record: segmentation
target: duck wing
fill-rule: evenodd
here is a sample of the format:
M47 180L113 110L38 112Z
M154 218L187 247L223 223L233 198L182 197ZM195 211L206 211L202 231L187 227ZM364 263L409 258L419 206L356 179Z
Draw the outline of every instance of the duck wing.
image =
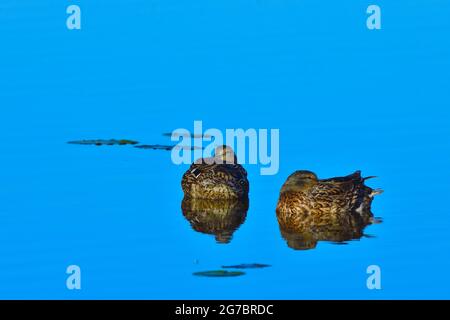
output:
M239 164L218 164L213 168L215 177L217 177L217 181L232 186L240 185L240 186L246 194L249 190L249 183L247 179L247 173L243 166Z
M341 177L336 177L325 179L321 179L320 182L327 182L344 183L355 182L362 183L367 180L369 179L376 178L376 176L371 176L363 177L361 176L361 172L362 171L358 170L353 173L349 175Z
M208 184L223 183L237 181L243 185L248 184L247 177L247 173L243 166L239 164L217 164L193 163L183 176L183 181L194 181Z
M361 176L361 171L359 170L351 174L346 176L329 178L327 179L321 179L320 182L327 183L327 182L336 183L344 183L359 182L363 182L364 180Z
M357 215L359 223L364 223L373 215L370 211L372 199L374 195L380 193L365 185L364 181L372 177L363 178L360 171L357 171L347 176L320 180L318 186L318 193L324 195L329 200L333 199L336 204L343 209L359 213ZM362 219L362 220L358 217L359 215Z
M319 180L318 188L334 196L338 196L345 197L349 201L353 203L358 200L356 198L360 197L368 187L364 185L364 179L361 175L361 171L358 170L351 174L346 176Z
M236 179L243 179L247 178L247 173L243 166L239 164L216 164L216 167L213 169L217 172L222 172L226 174L231 176Z

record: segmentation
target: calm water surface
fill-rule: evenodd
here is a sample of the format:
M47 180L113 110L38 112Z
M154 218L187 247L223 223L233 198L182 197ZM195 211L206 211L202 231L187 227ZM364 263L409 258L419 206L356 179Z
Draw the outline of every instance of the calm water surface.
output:
M449 181L449 142L450 4L439 1L376 1L382 7L382 31L366 30L366 1L177 1L78 1L82 9L82 31L68 31L65 26L67 1L1 1L0 6L0 139L1 143L0 176L0 298L285 298L289 299L312 298L449 298ZM249 206L245 220L226 243L217 243L214 235L194 231L182 211L181 177L187 167L172 164L169 151L140 149L129 146L85 146L65 143L74 139L134 139L146 144L170 144L170 139L162 134L181 127L193 130L193 120L202 120L205 128L280 128L280 172L275 176L260 176L258 166L247 165L251 186ZM373 213L384 221L366 228L364 238L341 245L323 241L312 250L293 250L280 235L275 210L279 189L288 175L296 169L309 169L323 178L348 174L360 168L364 175L378 175L368 185L386 190L373 201ZM197 277L193 273L244 263L270 264L270 268L244 269L245 275L225 278ZM67 265L78 264L82 270L82 291L68 291L65 286ZM374 263L382 269L382 291L366 289L366 268Z

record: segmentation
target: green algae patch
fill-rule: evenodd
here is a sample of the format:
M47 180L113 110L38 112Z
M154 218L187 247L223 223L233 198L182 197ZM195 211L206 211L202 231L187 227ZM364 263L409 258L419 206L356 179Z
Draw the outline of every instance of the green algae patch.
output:
M180 149L187 150L191 150L204 149L200 147L190 146L172 145L173 146L167 145L163 145L156 144L152 145L137 145L133 147L141 149L158 150L164 150L169 151L174 149L177 150L182 150Z
M124 139L110 139L104 140L106 139L95 139L91 140L83 140L69 141L68 144L89 145L101 146L105 145L109 146L118 145L135 145L139 143L140 142L132 140Z
M178 137L191 138L197 139L208 138L208 139L212 138L212 136L207 134L198 134L186 133L174 132L172 133L163 133L163 136L169 137L180 138Z
M218 270L214 270L210 271L206 271L198 272L193 273L194 276L211 277L233 277L245 275L245 273L241 271L236 271Z
M159 150L164 150L169 151L173 149L174 147L175 146L163 145L156 144L154 145L138 145L134 147L137 148L142 149Z
M242 264L234 265L222 266L222 268L227 269L231 268L234 269L251 269L266 268L271 266L272 265L256 263L252 263L250 264Z

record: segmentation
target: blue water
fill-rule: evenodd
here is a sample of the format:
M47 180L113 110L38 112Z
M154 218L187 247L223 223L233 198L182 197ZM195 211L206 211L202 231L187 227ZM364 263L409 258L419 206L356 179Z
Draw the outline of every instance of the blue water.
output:
M317 298L397 299L402 298L450 298L449 222L450 90L450 3L445 1L375 1L382 9L382 30L369 31L366 27L368 1L216 0L50 1L2 0L0 4L0 182L0 298L113 299L262 298L306 299ZM213 236L194 231L181 212L181 176L188 166L172 164L169 151L136 149L131 146L80 146L65 143L75 139L132 139L151 144L171 144L162 134L181 127L193 130L193 120L202 120L205 128L280 128L280 169L276 176L260 176L258 165L247 165L251 187L248 216L228 244L217 244ZM370 236L341 245L321 241L315 249L300 251L289 248L279 232L275 209L279 189L288 175L298 169L309 169L323 178L348 174L360 168L364 175L378 175L368 185L386 190L373 201L373 213L384 221L364 230ZM272 267L246 270L244 276L229 278L202 278L191 274L242 263L263 263ZM78 3L82 11L82 30L66 29L66 6ZM82 269L82 290L66 289L66 268L73 263ZM366 289L366 267L375 264L382 269L382 290Z

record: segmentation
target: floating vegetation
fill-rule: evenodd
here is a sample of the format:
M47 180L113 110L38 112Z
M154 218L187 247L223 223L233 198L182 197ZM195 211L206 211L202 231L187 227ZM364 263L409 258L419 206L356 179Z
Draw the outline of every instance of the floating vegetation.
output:
M169 151L175 149L175 150L179 149L190 150L204 149L200 147L183 146L177 145L172 146L166 145L161 145L157 144L155 145L138 145L134 147L137 148L143 149L158 150L164 150Z
M251 263L253 264L243 264L226 266L222 266L222 268L228 269L226 268L239 269L249 269L266 268L271 266L271 265L255 263Z
M179 132L175 132L171 133L163 133L163 136L172 137L182 137L198 139L207 138L211 138L211 135L203 134L182 133Z
M109 146L116 145L135 145L139 143L140 142L132 140L124 139L119 139L121 140L113 139L106 140L102 139L95 139L93 140L82 140L70 141L67 143L71 144L88 145L92 145L101 146L105 145Z
M173 149L175 147L173 146L161 145L157 144L155 145L138 145L134 147L136 148L143 149L160 150L164 150L169 151Z
M192 274L196 276L211 277L234 277L238 276L245 275L245 273L240 271L236 271L218 270L214 270L212 271L208 271L196 272Z
M119 145L132 145L136 148L143 149L157 150L161 150L170 151L174 149L177 150L193 150L204 149L201 147L193 146L171 145L150 144L140 145L138 141L131 140L125 139L94 139L90 140L86 139L87 140L78 140L66 142L70 144L87 145L103 146L104 145L108 146Z

